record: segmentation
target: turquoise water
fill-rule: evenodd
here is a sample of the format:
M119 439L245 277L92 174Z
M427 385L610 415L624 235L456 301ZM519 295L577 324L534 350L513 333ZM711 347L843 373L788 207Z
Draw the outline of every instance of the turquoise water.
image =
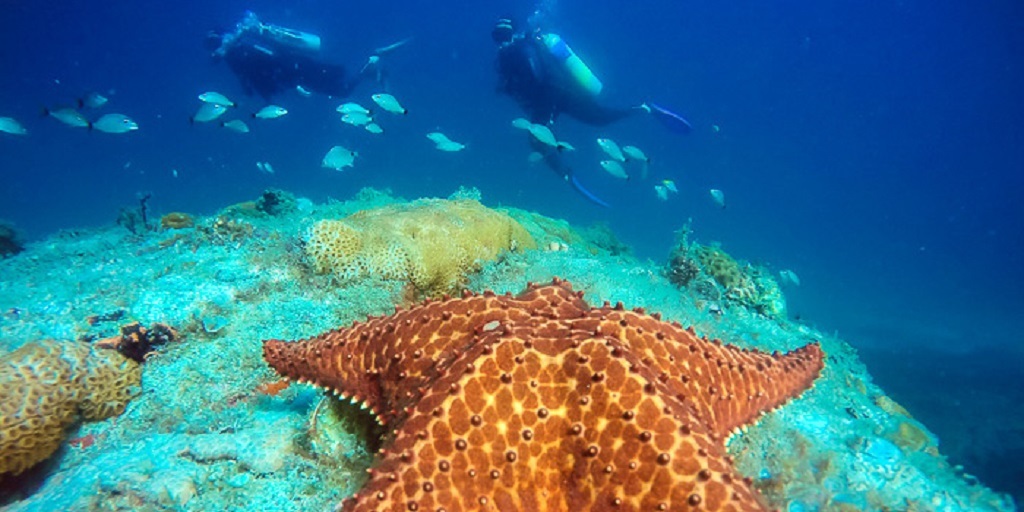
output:
M786 290L790 317L853 345L878 384L937 435L943 452L987 485L1020 498L1022 434L1014 390L1022 379L1021 335L1015 324L1024 304L1020 197L1024 190L1020 56L1024 50L1021 7L1017 3L895 2L864 6L859 2L703 5L651 2L642 5L565 1L549 5L548 28L561 34L603 81L609 104L655 101L679 110L695 128L681 137L640 116L605 127L588 127L563 115L553 130L579 149L566 157L580 181L612 206L606 209L591 204L542 164L530 165L526 136L509 125L521 112L511 100L496 93L492 23L503 14L524 20L536 6L511 1L475 6L390 2L361 5L309 1L284 7L272 2L179 3L174 8L135 4L6 2L0 9L0 115L16 118L29 132L23 137L0 132L0 217L11 222L28 244L26 259L51 246L81 243L57 230L114 229L121 209L134 209L143 193L154 219L173 210L208 216L231 204L254 199L270 186L319 202L349 199L367 185L405 197L446 196L462 185L479 188L487 204L527 209L583 226L604 222L640 261L664 262L678 230L691 219L696 240L720 243L734 257L799 274L801 285ZM251 119L268 100L247 95L226 64L212 60L202 41L209 30L231 27L250 8L264 20L321 35L323 58L357 71L374 49L411 37L411 42L383 56L391 91L410 111L405 117L377 115L385 133L378 136L337 122L340 99L289 91L270 99L290 111L278 120ZM5 308L47 311L56 326L41 331L4 317L3 343L16 347L39 335L76 339L75 322L45 308L46 295L29 294L22 262L1 266ZM38 113L71 105L91 91L110 98L101 109L81 109L92 122L105 113L124 113L139 123L139 130L119 135L72 127ZM651 158L650 179L615 180L599 168L598 136L641 147ZM223 118L242 118L252 130L242 135L213 124L189 125L203 91L222 91L240 104ZM333 144L360 152L354 167L338 173L319 163ZM458 153L438 152L424 135L438 130L467 146ZM117 258L122 247L101 237L88 255ZM347 98L368 105L381 87L367 81ZM672 179L681 191L660 202L652 187L659 179ZM708 197L709 188L724 190L729 206L723 210ZM65 302L75 297L74 281L52 291ZM274 174L259 171L256 162L272 162ZM156 321L158 315L133 310L130 315ZM294 337L317 332L295 328Z

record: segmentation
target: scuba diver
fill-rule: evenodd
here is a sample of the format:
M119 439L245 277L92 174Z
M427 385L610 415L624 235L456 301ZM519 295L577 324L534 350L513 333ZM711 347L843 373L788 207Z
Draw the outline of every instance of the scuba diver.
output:
M233 31L224 33L212 32L207 36L207 44L215 59L223 59L239 79L247 94L258 94L268 101L274 95L290 89L297 89L337 97L347 97L364 76L371 72L380 75L378 60L371 58L358 75L349 76L344 67L319 60L321 41L318 35L261 22L253 12L247 11L242 20L236 24Z
M498 91L512 97L525 112L529 121L537 124L550 125L563 113L585 124L603 126L637 114L651 114L673 132L688 133L692 127L685 118L651 102L629 107L613 107L602 104L600 97L603 87L602 82L557 34L544 32L539 28L518 32L510 18L500 18L490 34L498 47L496 66L499 77ZM601 206L610 206L582 186L569 167L562 159L558 149L542 144L531 138L531 147L543 156L545 163L589 200Z

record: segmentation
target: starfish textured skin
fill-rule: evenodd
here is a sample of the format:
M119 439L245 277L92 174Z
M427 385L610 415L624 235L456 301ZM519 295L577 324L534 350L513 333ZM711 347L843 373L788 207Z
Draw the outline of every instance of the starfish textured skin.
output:
M284 377L322 387L369 410L387 430L364 489L343 502L343 510L446 511L485 510L518 511L656 511L660 510L767 511L762 498L735 470L724 446L727 436L808 389L823 368L824 354L816 342L783 355L744 350L695 336L693 331L621 305L591 308L567 282L555 279L550 286L530 286L520 296L466 293L462 298L433 301L297 342L265 341L264 359Z

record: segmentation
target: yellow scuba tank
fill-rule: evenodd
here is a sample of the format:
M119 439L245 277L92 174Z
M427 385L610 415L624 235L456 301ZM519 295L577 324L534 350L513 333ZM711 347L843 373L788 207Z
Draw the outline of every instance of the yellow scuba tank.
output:
M586 91L592 96L599 95L603 87L602 83L589 68L557 34L548 33L540 36L541 41L552 57L564 67L564 71L570 76Z
M278 43L295 49L311 53L315 53L319 51L321 46L321 40L319 36L310 33L270 24L261 24L260 29L261 33Z

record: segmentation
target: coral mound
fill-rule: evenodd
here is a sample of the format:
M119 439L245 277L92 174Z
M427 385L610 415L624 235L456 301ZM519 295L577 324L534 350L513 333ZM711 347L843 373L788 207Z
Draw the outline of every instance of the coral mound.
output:
M161 217L160 222L161 228L165 230L174 229L182 229L194 227L194 220L192 216L186 213L178 212L172 212Z
M98 420L120 414L125 408L141 378L141 366L112 350L95 350L86 345L68 342L43 341L26 345L0 359L0 436L0 474L18 474L50 456L58 448L67 428L80 417L89 420Z
M456 290L469 272L478 270L481 262L495 260L502 252L536 248L536 242L521 225L505 213L489 209L473 199L451 200L427 199L404 205L394 205L358 212L342 220L321 220L310 229L306 250L315 270L320 273L333 272L345 280L371 274L386 279L406 280L427 296L435 296Z

